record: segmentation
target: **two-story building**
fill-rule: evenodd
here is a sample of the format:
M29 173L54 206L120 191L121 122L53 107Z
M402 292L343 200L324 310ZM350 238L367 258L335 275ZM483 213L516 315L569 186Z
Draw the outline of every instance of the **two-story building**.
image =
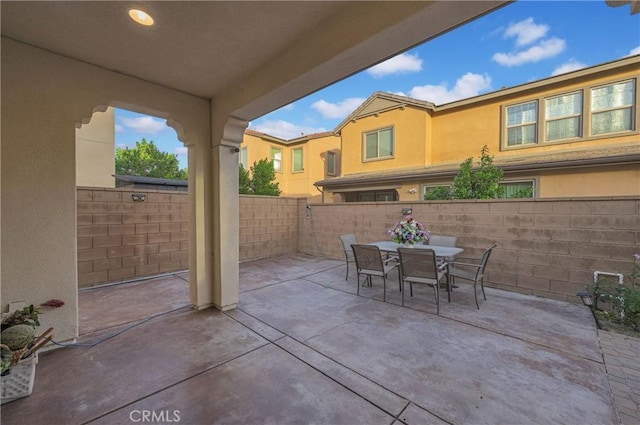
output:
M332 132L303 135L297 138L289 140L282 139L249 129L245 131L239 154L239 161L245 169L249 169L254 163L262 159L268 159L273 162L277 183L284 196L307 197L314 202L323 202L322 193L314 184L320 180L339 175L340 139ZM325 202L332 202L332 198L323 200Z
M470 156L477 160L483 147L487 146L495 164L505 171L506 195L529 190L533 197L637 196L640 192L640 134L638 130L638 83L640 55L630 57L443 105L439 105L382 92L375 93L341 123L334 131L341 140L341 176L326 178L315 183L325 192L325 202L332 197L334 202L420 200L430 188L451 184L462 162Z

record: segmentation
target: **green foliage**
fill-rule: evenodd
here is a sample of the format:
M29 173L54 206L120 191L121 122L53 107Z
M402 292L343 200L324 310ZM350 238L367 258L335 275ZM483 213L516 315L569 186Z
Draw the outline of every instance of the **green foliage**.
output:
M274 196L279 196L281 192L279 188L279 184L275 181L276 177L272 161L266 159L262 159L253 163L248 172L240 163L239 170L239 194L246 194L263 195Z
M519 190L515 192L511 195L507 196L507 198L532 198L533 196L533 189L534 188L530 187L528 188L524 188Z
M187 168L180 170L177 155L160 151L153 141L147 141L144 137L142 140L137 142L135 148L116 148L115 161L116 174L124 175L163 178L168 179L187 180Z
M466 199L493 199L501 196L503 189L500 184L504 175L504 171L493 164L493 157L490 156L486 144L481 151L481 156L478 167L474 169L472 156L462 163L453 183L450 187L438 187L430 190L425 194L424 199L429 200Z
M244 169L243 165L239 163L239 194L251 194L251 178L248 170Z
M452 199L451 186L441 186L439 187L435 187L430 189L425 193L424 198L426 200L443 200Z
M640 283L637 278L640 278L639 269L640 254L634 254L635 259L632 273L628 275L626 283L623 285L618 284L617 280L605 275L600 276L595 284L587 288L593 293L595 307L600 317L604 319L624 326L636 332L640 332Z

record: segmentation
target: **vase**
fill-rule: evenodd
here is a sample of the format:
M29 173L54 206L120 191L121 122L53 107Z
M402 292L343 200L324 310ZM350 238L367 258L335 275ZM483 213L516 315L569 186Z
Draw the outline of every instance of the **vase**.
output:
M414 244L409 242L404 242L403 247L408 248L414 248Z

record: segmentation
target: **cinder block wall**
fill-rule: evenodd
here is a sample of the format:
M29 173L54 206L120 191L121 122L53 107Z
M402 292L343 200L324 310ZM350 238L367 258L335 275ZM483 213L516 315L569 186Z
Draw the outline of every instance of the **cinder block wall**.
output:
M138 277L188 269L188 197L186 193L181 193L151 190L136 190L125 188L109 189L87 188L77 188L77 235L78 281L81 288L109 282L116 282ZM132 198L133 193L146 195L145 202L134 202Z
M305 198L294 198L259 196L241 195L239 201L240 209L239 213L240 239L239 255L241 261L294 253L298 252L298 206L299 202L305 203Z
M188 269L188 225L189 215L188 194L174 191L136 190L127 188L107 189L82 187L77 189L78 278L80 288ZM298 198L292 198L240 195L240 261L294 253L298 251ZM134 202L131 195L135 193L147 196L145 202Z
M433 233L458 236L458 245L465 248L465 254L480 255L486 247L495 242L498 246L489 263L485 285L522 293L576 302L575 294L593 281L593 271L620 272L627 275L631 272L634 253L640 252L640 199L636 198L597 199L557 199L393 203L341 204L312 205L308 215L303 201L298 207L300 233L299 248L301 252L343 259L338 235L342 233L354 233L359 241L366 242L389 239L385 231L402 218L402 208L412 208L414 216Z

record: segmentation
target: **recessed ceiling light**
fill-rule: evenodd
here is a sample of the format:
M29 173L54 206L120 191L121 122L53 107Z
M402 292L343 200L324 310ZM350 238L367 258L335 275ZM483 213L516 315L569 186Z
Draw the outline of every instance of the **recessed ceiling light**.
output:
M139 24L146 26L150 26L154 24L154 19L150 15L143 11L138 9L130 9L129 14L130 18Z

